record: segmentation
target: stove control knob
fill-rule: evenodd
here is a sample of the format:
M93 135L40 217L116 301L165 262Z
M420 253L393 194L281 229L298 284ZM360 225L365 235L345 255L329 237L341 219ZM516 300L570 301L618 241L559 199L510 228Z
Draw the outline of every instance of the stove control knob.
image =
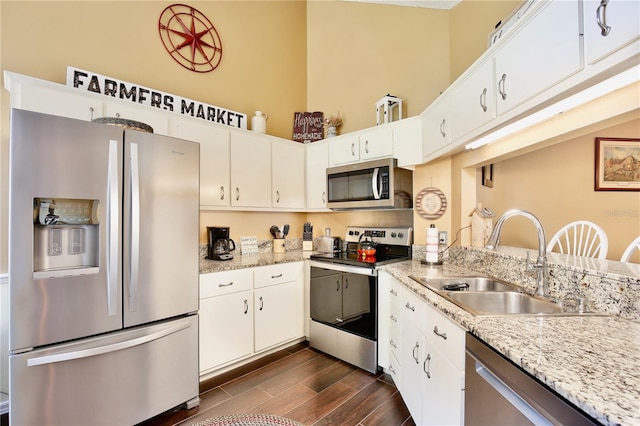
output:
M348 234L350 235L354 235L354 231L349 231Z
M405 235L401 232L399 233L398 234L398 238L403 238L404 236Z
M396 233L394 232L392 232L391 235L392 238L395 238L396 237Z

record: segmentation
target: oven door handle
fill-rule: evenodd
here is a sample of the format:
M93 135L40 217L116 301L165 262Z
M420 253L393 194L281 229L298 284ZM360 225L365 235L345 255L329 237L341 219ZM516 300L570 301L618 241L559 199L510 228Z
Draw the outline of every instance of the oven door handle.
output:
M380 169L381 168L377 167L373 169L372 180L372 187L374 199L379 200L381 196L380 193L380 183L381 185L380 178Z

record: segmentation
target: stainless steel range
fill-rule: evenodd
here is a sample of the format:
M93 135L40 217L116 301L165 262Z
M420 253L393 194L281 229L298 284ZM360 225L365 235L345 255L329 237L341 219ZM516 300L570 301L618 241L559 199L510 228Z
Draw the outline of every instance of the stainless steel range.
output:
M347 228L342 252L315 254L310 256L311 275L310 284L310 311L311 319L309 331L310 346L373 373L378 372L377 351L378 325L378 270L380 266L395 262L411 259L411 246L413 239L413 229L408 227L383 228L351 226Z

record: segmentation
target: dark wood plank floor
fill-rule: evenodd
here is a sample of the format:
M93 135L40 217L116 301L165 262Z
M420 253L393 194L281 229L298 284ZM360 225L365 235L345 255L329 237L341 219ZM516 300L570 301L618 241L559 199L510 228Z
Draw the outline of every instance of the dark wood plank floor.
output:
M188 410L176 410L168 412L142 423L141 426L174 425L190 425L212 417L243 413L266 413L286 417L307 425L415 426L407 409L390 377L383 373L375 375L308 347L305 342L266 356L247 365L204 382L200 386L201 406Z

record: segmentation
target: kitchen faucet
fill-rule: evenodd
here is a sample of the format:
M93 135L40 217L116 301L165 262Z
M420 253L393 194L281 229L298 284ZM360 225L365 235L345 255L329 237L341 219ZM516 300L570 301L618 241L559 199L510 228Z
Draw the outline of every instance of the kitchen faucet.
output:
M539 219L530 212L518 209L513 209L504 213L498 220L484 248L492 250L496 249L499 243L499 239L504 222L508 219L514 216L522 216L531 220L537 229L539 249L538 257L535 263L531 262L530 255L527 251L526 271L537 271L537 286L535 292L536 296L549 297L547 264L546 253L546 239L543 227Z

